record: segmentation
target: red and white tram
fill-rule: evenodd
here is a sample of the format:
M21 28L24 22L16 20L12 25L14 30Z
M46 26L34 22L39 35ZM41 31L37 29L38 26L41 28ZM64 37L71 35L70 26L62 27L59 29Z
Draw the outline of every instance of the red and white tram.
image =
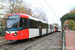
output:
M55 26L55 32L58 32L58 28L59 27Z
M55 30L54 26L47 23L43 21L40 21L40 20L25 14L17 13L15 14L11 14L8 16L6 25L5 38L7 40L17 40L26 39L38 36L42 36L43 35L48 34L55 31Z

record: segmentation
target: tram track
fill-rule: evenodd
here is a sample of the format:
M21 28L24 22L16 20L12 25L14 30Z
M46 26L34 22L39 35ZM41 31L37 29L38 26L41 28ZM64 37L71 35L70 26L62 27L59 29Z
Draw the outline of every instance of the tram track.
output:
M24 49L26 50L31 47L43 41L48 38L50 37L47 37L31 45Z
M56 38L61 34L58 34L50 43L43 48L43 50L45 50L52 42L56 40Z
M46 40L42 42L42 41L39 43L33 46L29 46L31 47L24 49L27 50L48 50L46 48L52 44L57 38L60 34L59 32L54 38L52 37L53 38L44 39Z
M22 43L28 40L26 39L24 40L19 41L13 40L15 41L10 41L4 42L0 44L0 50L6 50L13 47Z
M37 37L33 40L29 39L29 40L25 42L15 46L10 48L4 49L7 50L23 50L35 45L36 44L46 39L53 34L48 34L50 35L40 36L42 37ZM39 41L39 39L40 39L40 40ZM25 44L25 45L24 46L24 44Z
M46 41L48 38L50 41L54 39L50 37L53 37L51 36L57 35L58 31L57 33L49 34L49 35L36 38L32 41L31 39L25 40L23 41L25 42L19 42L21 43L14 42L9 44L5 44L0 47L0 49L9 50L27 50L32 47L38 44L39 43L43 42L41 41ZM17 44L16 45L16 43L17 43ZM8 47L7 48L7 46L8 46Z
M49 34L49 35L38 38L37 37L34 41L30 41L19 45L14 47L14 48L8 50L14 50L12 49L17 50L26 50L32 47L33 46L34 46L41 42L46 40L46 39L50 38L51 41L52 38L50 37L56 37L54 36L58 34L56 33L52 33L54 34ZM36 49L35 48L35 50L36 50Z
M62 34L60 34L55 37L57 38L55 38L47 45L42 49L45 50L62 50Z
M7 41L0 43L0 46L2 46L9 43L15 42L17 40L12 41L8 41L7 39Z

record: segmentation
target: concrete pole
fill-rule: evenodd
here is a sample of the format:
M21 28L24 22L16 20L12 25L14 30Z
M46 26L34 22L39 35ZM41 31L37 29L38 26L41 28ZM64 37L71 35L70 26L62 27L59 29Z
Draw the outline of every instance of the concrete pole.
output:
M29 7L28 15L30 15L30 9Z
M28 14L29 16L30 14L30 9L29 7ZM30 4L30 0L29 0L29 4Z

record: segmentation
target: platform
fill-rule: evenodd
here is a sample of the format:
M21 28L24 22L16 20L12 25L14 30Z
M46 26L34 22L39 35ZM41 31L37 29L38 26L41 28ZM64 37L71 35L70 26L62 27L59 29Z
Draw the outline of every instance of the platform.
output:
M74 31L68 30L70 31L65 31L65 35L66 45L66 50L75 50L75 31Z

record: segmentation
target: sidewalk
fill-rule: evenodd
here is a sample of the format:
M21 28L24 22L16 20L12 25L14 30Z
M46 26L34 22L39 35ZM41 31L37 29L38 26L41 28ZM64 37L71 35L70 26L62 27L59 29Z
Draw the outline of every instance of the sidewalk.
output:
M65 35L66 45L66 50L75 50L75 31L74 31L68 30L70 31L65 31Z
M6 41L4 37L0 37L0 43L1 43Z

